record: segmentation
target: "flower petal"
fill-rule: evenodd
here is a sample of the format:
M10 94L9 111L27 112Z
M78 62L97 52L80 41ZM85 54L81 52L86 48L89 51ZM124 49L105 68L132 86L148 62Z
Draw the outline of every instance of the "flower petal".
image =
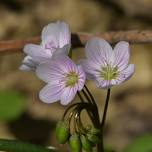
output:
M67 44L71 44L71 34L70 30L69 25L64 22L58 22L59 27L60 29L59 42L59 46L62 47Z
M62 48L57 48L54 52L51 59L53 59L59 56L59 55L63 56L64 55L68 55L70 47L70 45L68 44L66 45Z
M59 68L58 63L57 61L52 61L51 59L51 61L44 63L40 64L36 69L36 75L42 80L49 83L50 82L54 82L59 83L59 80L60 82L63 76L64 72L63 70Z
M97 77L95 82L96 82L97 87L101 88L106 89L110 88L112 85L111 81L109 80L105 80L99 77Z
M64 55L58 55L60 56L55 56L57 57L53 60L54 62L55 60L56 64L60 70L64 71L64 73L68 73L72 71L78 72L77 71L77 66L76 65L68 56Z
M51 60L45 63L40 64L37 68L36 71L37 76L41 79L46 82L51 82L53 81L59 83L59 81L62 85L64 83L63 79L65 78L65 74L69 73L69 72L73 71L77 72L77 67L69 57L62 55L64 56L59 56L61 55L57 56Z
M62 87L61 86L56 84L51 84L51 83L47 85L40 91L39 96L40 100L41 100L46 103L52 103L58 101L60 98L62 90Z
M77 88L75 87L66 87L61 95L61 99L60 100L62 101L60 101L62 105L66 105L70 103L74 98L76 94L77 90Z
M113 58L112 59L113 55L113 52L111 47L108 42L102 39L98 38L93 38L89 40L86 45L85 50L87 58L95 63L97 63L104 66L105 65L110 64L110 63Z
M78 65L78 73L79 77L78 86L78 90L81 91L83 89L86 78L86 76L82 67L83 66Z
M24 52L33 58L33 60L34 60L38 62L44 62L47 60L45 59L50 59L52 55L51 51L46 49L43 49L41 45L30 44L26 44L28 45L25 45L24 50Z
M42 31L42 41L47 41L45 40L49 38L48 37L52 36L53 37L58 41L58 47L60 47L60 48L67 44L70 44L71 42L71 34L68 24L64 23L66 22L61 22L59 21L55 23L51 23L44 27Z
M79 62L81 66L82 66L84 71L85 71L87 79L93 80L94 78L95 80L95 75L99 73L98 71L99 71L101 67L100 64L93 62L92 60L90 61L87 59L82 59L84 60L80 60L80 62Z
M37 62L33 61L32 57L28 56L26 56L22 62L22 64L19 69L25 71L33 71L37 68L35 67L39 64Z
M128 64L130 55L130 50L129 43L124 41L119 41L121 42L117 43L114 49L114 61L113 66L115 66L113 67L118 66L120 71L124 69L125 69Z
M129 79L130 79L130 78L133 74L135 70L135 68L134 64L129 64L127 68L120 72L118 78L116 79L117 83L117 85Z
M35 70L30 67L24 64L23 64L18 68L22 71L32 71Z

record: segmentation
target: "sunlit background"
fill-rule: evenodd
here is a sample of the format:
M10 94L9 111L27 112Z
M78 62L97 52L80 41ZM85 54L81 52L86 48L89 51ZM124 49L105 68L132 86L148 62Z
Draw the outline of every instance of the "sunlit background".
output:
M70 26L72 32L85 32L98 33L113 30L132 30L136 29L141 30L152 30L152 0L68 0L4 0L0 0L0 40L20 39L27 38L34 36L39 36L43 27L49 23L54 21L61 20L66 21ZM54 131L54 127L57 121L61 119L63 113L65 108L58 103L52 104L43 104L38 98L38 91L45 85L31 72L22 72L18 69L24 56L23 52L15 54L6 54L0 56L0 138L18 139L44 145L58 145L55 139ZM112 94L107 119L105 132L104 136L105 138L104 142L109 145L120 151L129 143L137 137L146 134L152 133L152 45L131 45L131 63L134 63L136 67L135 73L129 81L119 86L112 88ZM87 83L93 93L96 100L101 109L100 113L102 116L103 105L106 92L107 91L96 88L95 84L91 82ZM75 59L77 60L82 56L84 49L80 48L74 50ZM77 97L75 101L79 101Z

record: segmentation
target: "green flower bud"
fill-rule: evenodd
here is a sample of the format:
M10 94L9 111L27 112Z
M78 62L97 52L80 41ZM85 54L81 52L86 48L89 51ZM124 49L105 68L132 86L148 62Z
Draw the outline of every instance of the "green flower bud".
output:
M70 147L72 152L81 152L81 146L82 148L81 143L79 136L80 135L75 134L71 136L69 140Z
M61 144L65 144L68 140L70 133L69 128L65 122L64 121L60 121L57 123L56 130L56 135L57 141Z
M88 133L91 129L93 127L91 125L87 125L85 129Z
M91 128L89 132L90 134L99 135L100 134L100 130L96 128L92 127L94 128Z
M96 144L100 142L100 138L96 135L89 133L87 135L88 140L92 142L94 144Z
M86 152L92 152L92 146L91 142L87 139L85 135L82 135L80 136L82 147Z

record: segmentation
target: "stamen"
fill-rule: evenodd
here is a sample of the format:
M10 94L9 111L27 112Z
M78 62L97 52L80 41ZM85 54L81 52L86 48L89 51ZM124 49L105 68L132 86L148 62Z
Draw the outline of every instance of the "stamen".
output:
M105 66L107 67L102 67L101 71L100 72L100 76L106 80L110 80L115 79L118 75L118 67L116 66L117 67L113 67L110 65Z
M74 86L77 82L78 84L78 74L77 73L72 71L73 72L68 73L66 76L66 86Z

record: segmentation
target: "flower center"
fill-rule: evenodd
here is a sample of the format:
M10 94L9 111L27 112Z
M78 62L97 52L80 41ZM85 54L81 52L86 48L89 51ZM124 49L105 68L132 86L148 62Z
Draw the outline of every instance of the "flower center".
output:
M77 82L78 84L78 74L72 71L73 72L71 72L66 75L66 86L74 86Z
M116 66L117 67L113 67L109 65L105 66L107 67L102 67L100 74L102 75L100 76L106 80L110 80L115 79L118 75L118 67Z

